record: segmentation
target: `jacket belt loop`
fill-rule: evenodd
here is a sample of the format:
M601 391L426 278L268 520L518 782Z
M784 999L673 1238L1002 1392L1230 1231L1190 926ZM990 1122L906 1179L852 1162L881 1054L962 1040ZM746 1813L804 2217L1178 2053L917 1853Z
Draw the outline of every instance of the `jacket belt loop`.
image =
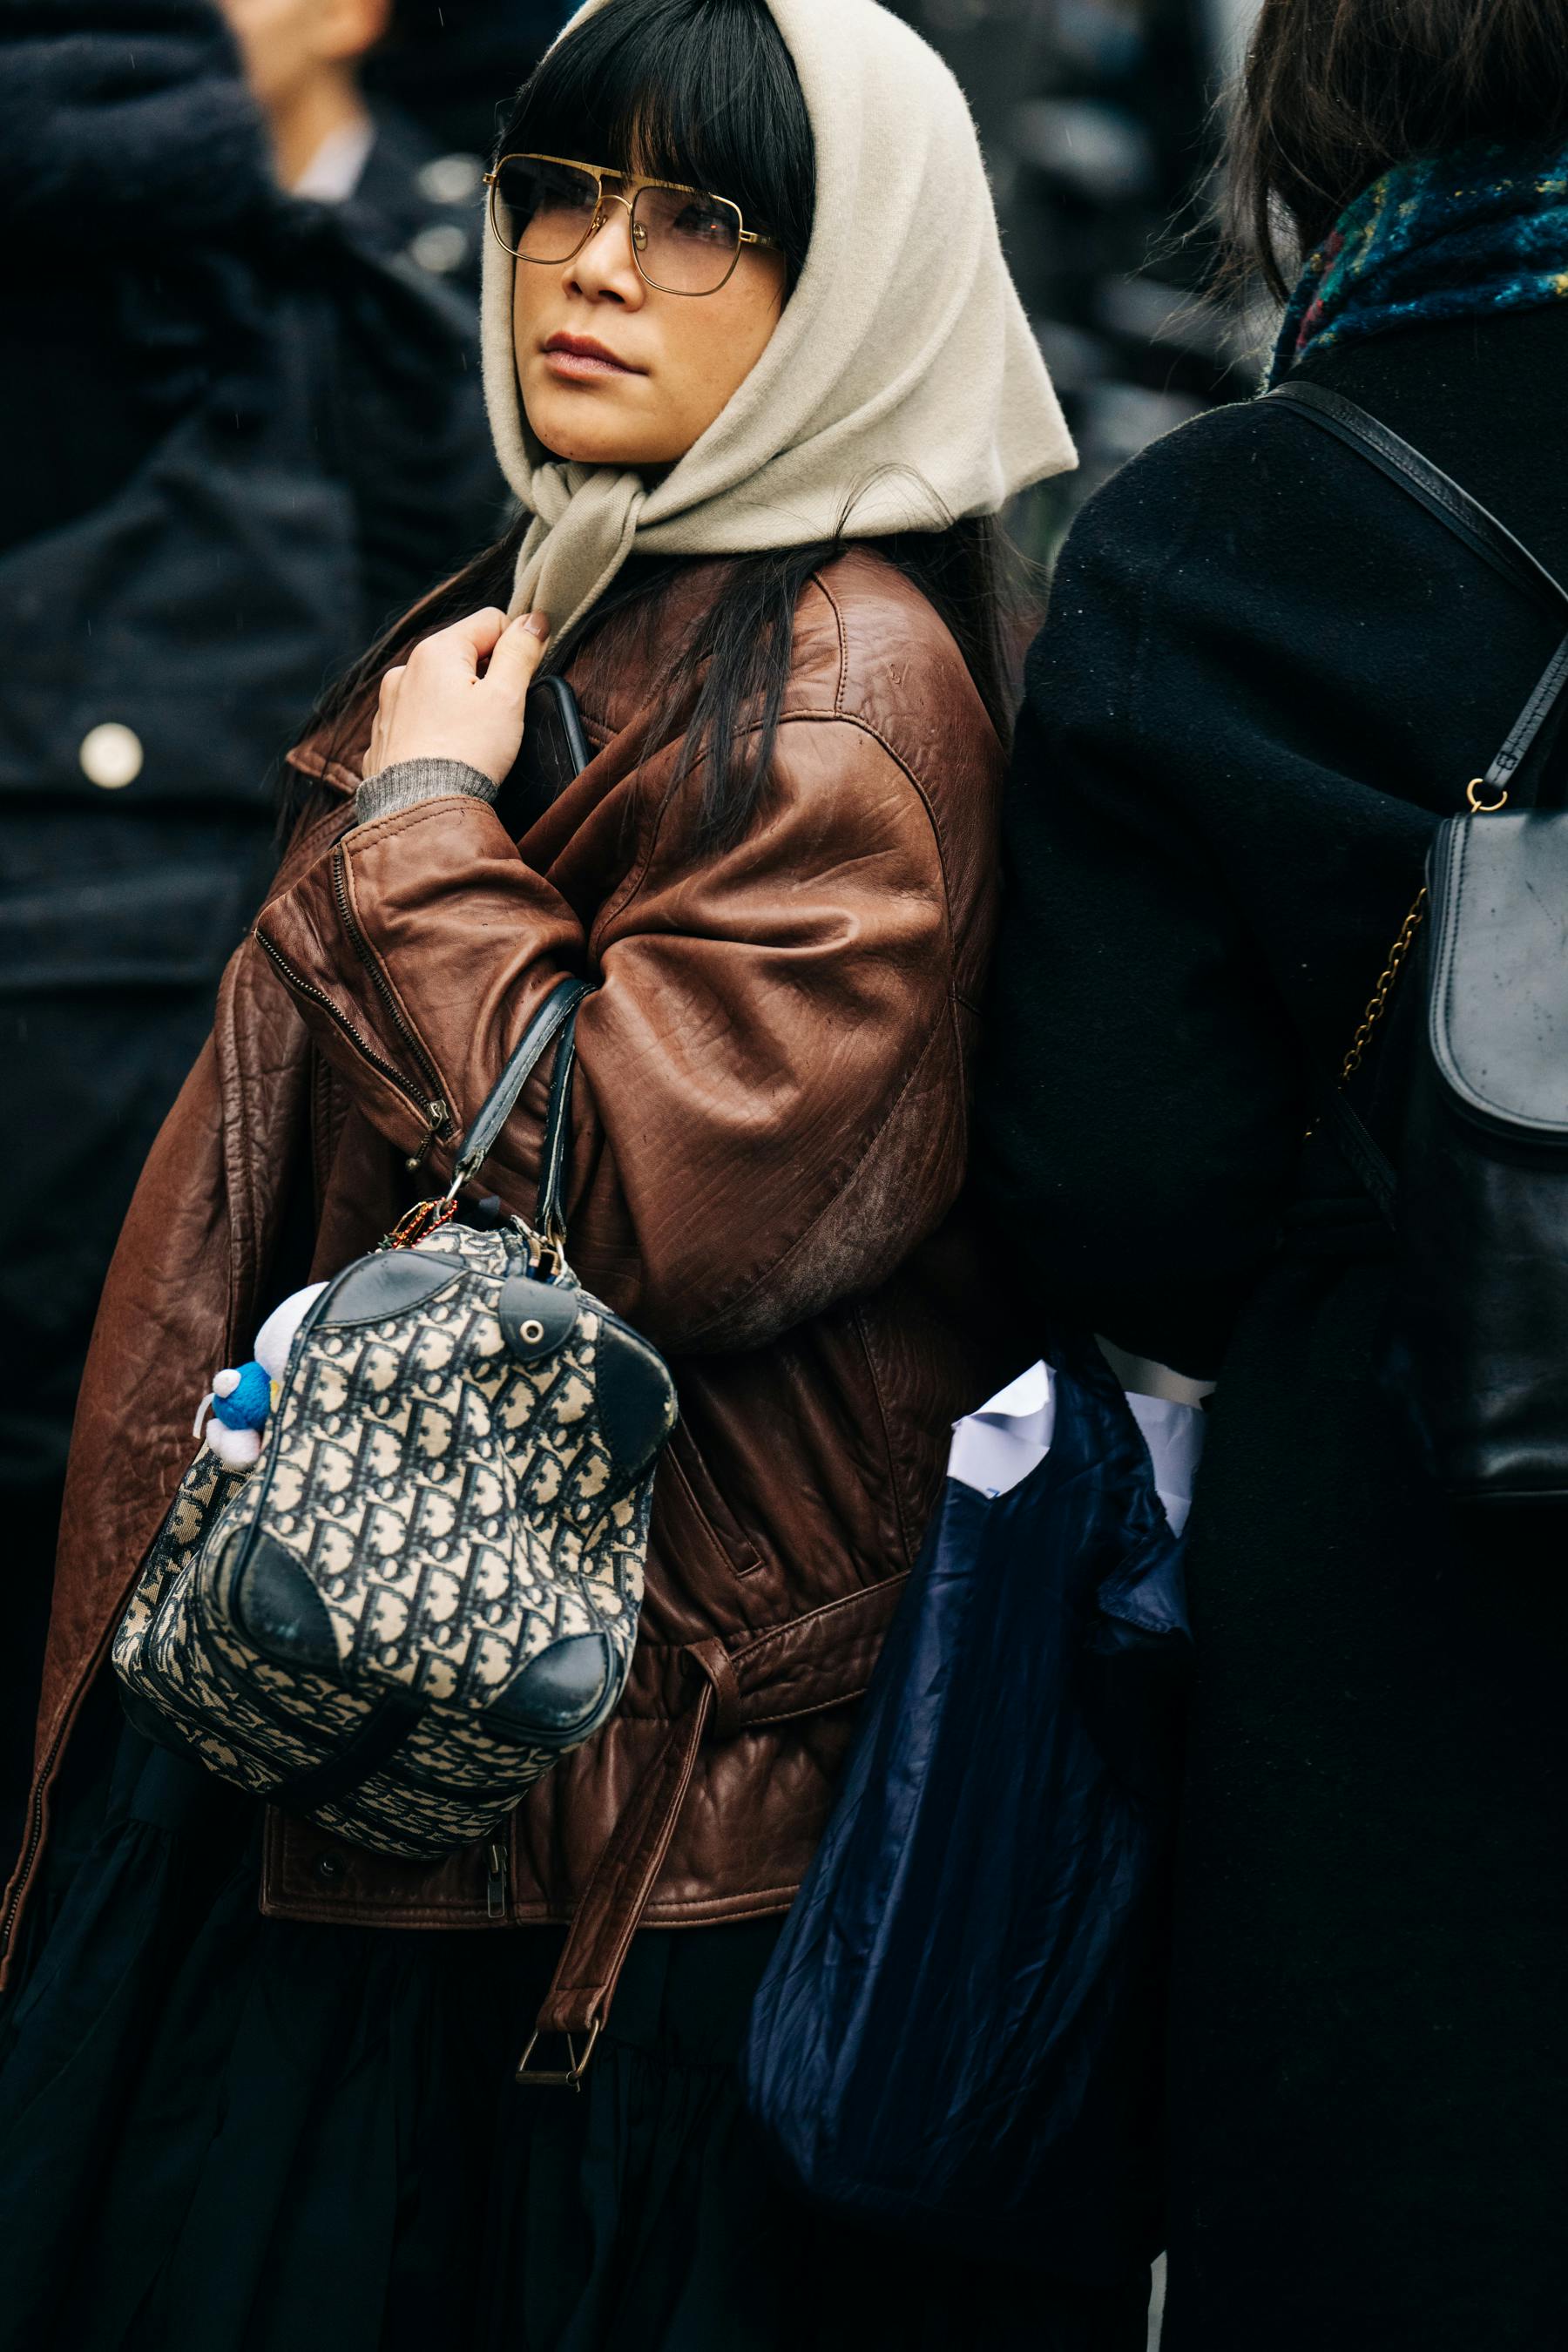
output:
M704 1676L691 1705L671 1726L666 1743L616 1822L573 1919L557 1969L538 2014L535 2031L519 2063L516 2079L522 2084L579 2084L593 2044L607 2016L618 1977L667 1854L715 1703L715 1683L704 1658L691 1652ZM528 2063L542 2034L567 2036L570 2065L563 2072L541 2073ZM576 2056L573 2036L587 2037L581 2059Z
M714 1703L712 1727L715 1738L725 1740L734 1737L743 1722L742 1695L729 1651L721 1638L716 1636L689 1646L687 1652L711 1685Z

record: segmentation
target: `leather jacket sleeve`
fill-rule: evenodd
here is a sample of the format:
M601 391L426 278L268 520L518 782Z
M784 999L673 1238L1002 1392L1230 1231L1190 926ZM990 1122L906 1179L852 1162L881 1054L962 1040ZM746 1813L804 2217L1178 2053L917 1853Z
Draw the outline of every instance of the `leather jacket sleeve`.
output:
M942 1220L960 1188L965 1144L963 1060L943 867L925 800L904 769L866 729L831 715L786 720L761 806L740 842L716 850L696 845L694 783L647 804L630 867L585 929L566 898L525 863L494 811L477 798L440 797L352 830L266 907L257 931L319 1043L381 1130L445 1182L459 1139L540 1002L564 972L580 972L595 985L579 1014L569 1245L581 1277L663 1346L689 1349L752 1346L839 1298L875 1286ZM536 1173L545 1073L527 1088L481 1180L527 1214Z

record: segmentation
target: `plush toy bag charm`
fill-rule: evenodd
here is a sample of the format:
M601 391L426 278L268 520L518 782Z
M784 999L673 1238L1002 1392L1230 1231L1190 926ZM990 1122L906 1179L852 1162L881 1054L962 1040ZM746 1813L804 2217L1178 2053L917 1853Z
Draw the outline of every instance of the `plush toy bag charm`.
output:
M580 1286L565 1260L560 1209L576 1013L586 983L563 981L542 1005L468 1133L446 1199L419 1204L379 1249L283 1304L258 1334L256 1360L215 1382L214 1422L149 1554L112 1654L132 1719L153 1739L195 1757L218 1775L361 1845L393 1854L427 1858L486 1837L557 1756L592 1736L616 1706L628 1675L639 1611L654 1468L677 1419L673 1382L655 1349ZM536 1062L558 1034L536 1219L482 1233L456 1221L457 1195L483 1162Z
M328 1286L315 1283L290 1296L268 1317L256 1338L254 1359L238 1368L226 1368L216 1376L213 1389L201 1400L193 1430L227 1470L248 1470L260 1456L263 1432L279 1396L292 1341L308 1310Z

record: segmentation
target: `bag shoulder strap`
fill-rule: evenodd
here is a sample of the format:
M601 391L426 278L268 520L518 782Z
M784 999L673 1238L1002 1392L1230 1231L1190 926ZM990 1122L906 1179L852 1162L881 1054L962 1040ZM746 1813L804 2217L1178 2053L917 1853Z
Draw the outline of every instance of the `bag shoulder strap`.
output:
M1287 406L1354 451L1415 499L1512 585L1552 610L1568 625L1568 591L1491 511L1405 439L1351 399L1321 385L1289 382L1265 396ZM1564 636L1479 784L1488 802L1505 791L1568 687L1568 635Z
M1357 452L1424 506L1514 585L1555 606L1568 620L1568 591L1500 520L1412 445L1353 401L1325 387L1301 381L1279 385L1267 398L1288 404Z
M571 1096L575 1060L576 1020L584 997L592 991L584 986L570 1007L561 1029L548 1100L535 1219L536 1229L545 1240L563 1251L565 1237L564 1201L571 1139Z
M1568 591L1499 519L1412 445L1354 402L1320 384L1289 382L1267 395L1339 440L1419 503L1511 585L1568 621ZM1326 1093L1321 1116L1347 1163L1389 1227L1395 1225L1397 1175L1391 1160L1342 1090L1386 1004L1390 984L1423 913L1425 888L1410 911L1388 966L1363 1018L1339 1084ZM1483 778L1470 784L1471 806L1501 804L1513 778L1568 686L1568 638L1565 635Z

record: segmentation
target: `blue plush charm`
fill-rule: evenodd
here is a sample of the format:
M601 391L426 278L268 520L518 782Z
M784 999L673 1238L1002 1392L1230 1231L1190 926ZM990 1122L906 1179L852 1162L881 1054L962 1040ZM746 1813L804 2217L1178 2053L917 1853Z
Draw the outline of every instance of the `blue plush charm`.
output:
M226 1471L243 1473L259 1459L263 1434L279 1386L285 1374L291 1345L302 1319L326 1286L318 1282L290 1296L271 1312L257 1335L254 1358L238 1367L220 1370L197 1410L193 1434L202 1438Z
M260 1430L268 1420L271 1400L271 1379L262 1363L253 1360L237 1368L226 1394L216 1386L211 1407L214 1416L228 1428Z

